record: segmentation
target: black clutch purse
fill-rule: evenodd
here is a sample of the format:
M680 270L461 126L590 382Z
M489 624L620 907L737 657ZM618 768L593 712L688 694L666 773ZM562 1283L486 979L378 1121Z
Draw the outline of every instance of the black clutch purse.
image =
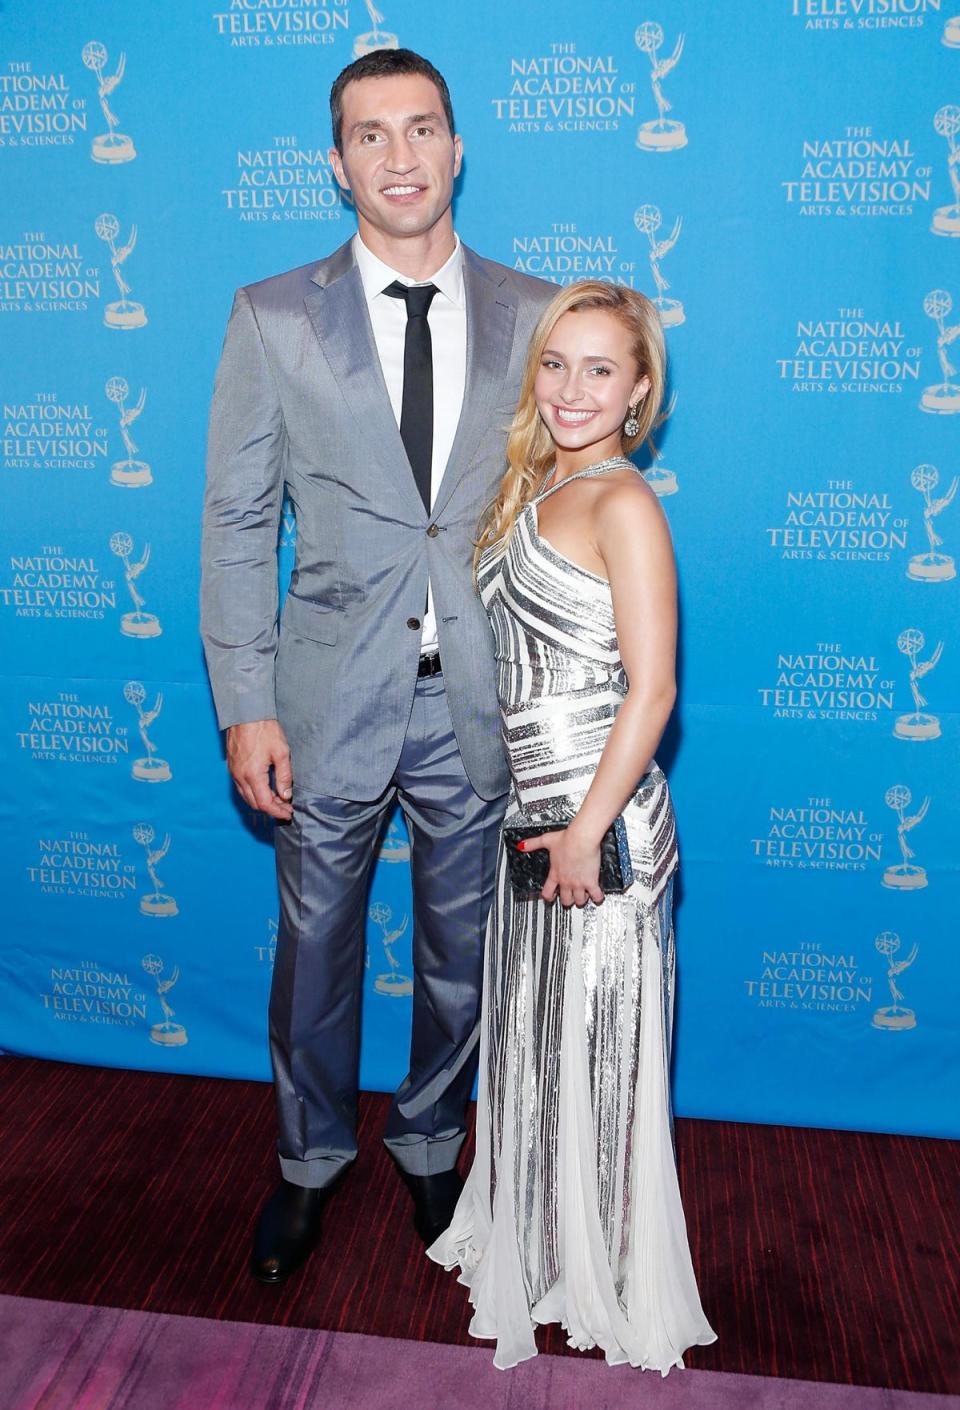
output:
M504 827L503 835L511 883L515 892L532 896L541 891L548 877L550 866L550 852L545 848L529 852L518 850L517 843L549 833L564 830L569 823L561 821L536 824L509 825ZM623 817L619 815L601 839L599 885L604 894L622 893L632 885L634 878Z

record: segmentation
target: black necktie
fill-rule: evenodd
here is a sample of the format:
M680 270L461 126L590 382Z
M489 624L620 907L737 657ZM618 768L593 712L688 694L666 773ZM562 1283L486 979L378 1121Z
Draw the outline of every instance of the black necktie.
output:
M416 484L428 514L431 507L432 456L433 444L433 376L431 335L427 315L433 297L438 291L434 284L409 286L395 281L383 291L388 296L406 300L407 317L404 348L402 401L400 423L401 438L414 474Z

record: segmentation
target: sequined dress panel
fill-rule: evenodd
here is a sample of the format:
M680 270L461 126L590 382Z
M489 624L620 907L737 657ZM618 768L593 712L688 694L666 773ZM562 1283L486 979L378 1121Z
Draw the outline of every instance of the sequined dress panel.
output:
M433 1259L459 1271L475 1309L471 1333L497 1340L495 1364L504 1368L535 1354L534 1324L559 1320L575 1346L602 1346L608 1360L666 1371L682 1364L683 1349L715 1339L701 1308L690 1258L672 1148L668 1078L675 953L670 903L678 849L667 779L654 764L623 811L636 880L627 892L577 910L513 896L501 842L495 899L487 926L476 1158L451 1226L428 1251ZM579 808L627 689L608 582L565 558L539 535L536 500L519 517L505 551L497 545L480 561L479 586L495 636L502 730L513 782L505 821L570 820Z
M506 553L491 555L480 565L479 586L494 632L503 738L512 777L510 812L531 821L573 818L590 784L611 727L628 689L619 649L608 582L564 558L538 535L536 503L527 506L516 526ZM639 885L650 903L660 895L678 863L674 815L664 774L654 764L625 812Z

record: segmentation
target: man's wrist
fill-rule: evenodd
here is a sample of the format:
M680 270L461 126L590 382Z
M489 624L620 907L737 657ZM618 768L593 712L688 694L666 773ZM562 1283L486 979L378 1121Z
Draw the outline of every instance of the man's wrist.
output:
M249 725L253 725L269 723L280 723L275 715L264 715L253 717L233 720L228 724L221 725L221 729L225 733L232 729Z

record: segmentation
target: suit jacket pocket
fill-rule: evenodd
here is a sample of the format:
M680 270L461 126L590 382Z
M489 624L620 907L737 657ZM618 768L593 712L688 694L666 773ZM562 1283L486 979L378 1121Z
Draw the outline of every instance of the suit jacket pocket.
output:
M333 645L337 640L341 613L337 610L302 598L288 592L281 615L281 626L295 634L315 642Z

